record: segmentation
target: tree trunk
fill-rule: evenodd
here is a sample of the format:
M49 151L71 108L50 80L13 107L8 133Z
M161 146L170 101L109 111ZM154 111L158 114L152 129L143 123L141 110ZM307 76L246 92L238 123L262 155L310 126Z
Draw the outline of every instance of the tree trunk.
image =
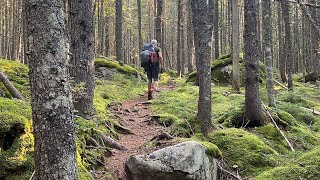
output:
M232 75L232 86L234 91L239 92L240 92L240 73L239 54L239 38L240 34L239 29L239 15L238 0L232 0L232 41L233 39L232 46L232 65L233 63L232 70L233 70Z
M73 0L69 1L69 5L70 11L69 18L70 29L72 29L70 36L71 42L70 47L70 51L72 54L70 62L70 74L73 79L73 99L74 107L78 112L76 113L85 118L90 119L93 113L94 108L93 106L94 84L94 56L95 52L94 29L94 20L92 8L92 4L91 0Z
M193 55L192 51L194 46L193 44L193 40L192 21L192 13L190 1L192 0L188 0L189 2L187 4L188 17L187 22L187 50L188 56L187 54L188 64L188 73L191 73L193 70L193 65L192 61L193 59Z
M261 103L259 96L259 67L258 62L260 58L259 49L259 45L257 36L257 2L250 0L244 0L244 19L245 23L244 40L244 50L245 78L244 76L245 84L245 115L248 125L252 127L255 126L259 126L264 125L264 118Z
M191 1L192 5L193 19L193 23L195 35L195 40L196 56L198 63L199 89L198 112L197 118L201 123L201 129L202 133L206 136L212 131L212 124L211 119L212 115L211 92L211 58L210 60L211 54L211 47L209 46L212 41L212 25L209 24L208 9L208 5L206 0L200 0L196 1Z
M284 41L283 28L282 22L283 18L281 6L281 4L279 1L278 6L278 28L279 34L278 32L279 46L279 69L282 82L285 83L287 82L286 67L286 50Z
M27 32L30 45L29 47L30 51L30 78L32 103L33 129L35 140L35 171L34 180L54 180L58 179L65 180L74 180L78 179L75 139L72 102L70 88L68 68L68 50L65 35L65 20L62 1L54 0L26 0L26 8L28 20L27 25Z
M215 59L218 59L219 57L219 5L218 0L212 2L214 2L214 40L215 56L214 54Z
M177 28L177 55L176 53L177 61L177 72L179 77L180 77L182 73L181 71L182 67L180 66L182 66L181 59L181 51L182 47L181 42L181 27L182 11L182 0L178 0L178 4L177 9L178 13Z
M289 6L289 2L281 1L282 12L285 26L285 40L286 56L287 62L286 60L287 67L288 83L288 87L289 91L293 91L292 73L293 69L292 67L293 65L292 58L293 58L292 39L290 25L290 17Z
M158 46L163 47L162 36L162 20L163 4L163 0L157 0L157 10L156 23L155 28L156 26L156 39L158 43Z
M274 89L273 78L273 71L272 44L272 33L271 14L272 16L271 9L271 0L263 0L262 3L262 8L263 30L263 36L264 50L265 58L266 70L267 86L268 98L269 106L274 107L275 105Z
M141 0L137 0L138 17L138 30L139 34L138 32L139 36L138 34L139 38L139 50L141 50L143 45L142 30L142 22L141 7Z
M116 16L115 35L116 43L115 41L116 47L116 60L123 63L124 61L123 57L122 36L122 4L122 0L116 0Z

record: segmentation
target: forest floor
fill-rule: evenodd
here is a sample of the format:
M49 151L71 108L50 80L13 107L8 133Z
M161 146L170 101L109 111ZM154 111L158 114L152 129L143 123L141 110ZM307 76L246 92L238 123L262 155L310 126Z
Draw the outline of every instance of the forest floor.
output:
M152 121L153 112L150 108L152 101L147 101L147 94L145 94L140 97L124 102L121 106L117 106L111 107L113 114L119 119L119 123L126 128L130 130L131 133L124 134L120 134L119 139L117 142L127 148L125 151L113 150L111 158L106 159L106 168L108 172L110 172L115 180L119 179L126 180L127 178L125 174L125 163L128 157L132 155L142 154L146 154L151 152L157 149L165 147L173 144L173 142L164 142L155 147L148 147L148 142L154 137L159 135L165 131L165 127ZM163 91L169 91L175 89L175 86L173 84L159 87L160 92ZM156 98L158 92L153 92L154 98Z

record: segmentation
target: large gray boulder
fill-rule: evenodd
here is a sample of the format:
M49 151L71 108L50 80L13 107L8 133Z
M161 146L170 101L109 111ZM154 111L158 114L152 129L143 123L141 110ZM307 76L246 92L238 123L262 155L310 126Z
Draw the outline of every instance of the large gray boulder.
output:
M189 141L173 146L167 147L163 149L158 150L148 155L142 155L132 156L127 160L126 165L126 174L130 180L217 180L217 166L216 162L214 158L206 154L206 148L202 145L197 142L193 141Z

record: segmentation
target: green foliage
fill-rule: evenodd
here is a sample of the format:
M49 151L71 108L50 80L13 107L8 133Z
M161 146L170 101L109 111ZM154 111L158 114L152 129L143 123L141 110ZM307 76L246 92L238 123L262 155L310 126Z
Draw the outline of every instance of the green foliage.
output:
M30 98L30 91L28 75L29 70L27 66L18 62L9 60L6 60L0 59L0 67L4 73L13 84L18 91L21 92L24 97L28 99ZM0 96L11 98L11 96L10 94L2 83L0 83L0 91L1 93L1 89L4 93L5 94L0 94Z
M270 157L277 155L277 152L267 145L257 136L249 133L241 129L229 128L230 129L217 130L210 133L208 138L209 142L216 144L223 154L223 158L226 159L227 163L232 166L237 165L241 171L245 174L256 174L260 172L273 166L275 162Z
M313 150L309 152L303 153L302 155L292 162L290 162L283 166L277 167L274 168L268 171L264 172L255 178L255 179L260 180L267 180L271 179L275 180L292 179L302 179L315 180L319 178L320 176L320 147L318 146Z

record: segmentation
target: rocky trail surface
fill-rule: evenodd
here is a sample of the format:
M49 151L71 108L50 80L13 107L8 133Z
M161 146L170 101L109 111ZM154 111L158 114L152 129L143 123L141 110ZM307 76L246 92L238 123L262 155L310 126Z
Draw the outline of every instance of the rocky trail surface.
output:
M151 102L147 100L147 96L145 93L144 95L134 99L126 101L122 105L113 107L111 109L114 115L119 119L119 123L124 127L128 129L128 132L124 134L120 134L117 143L124 146L127 150L112 150L112 156L106 160L105 164L106 164L108 172L110 172L115 180L119 179L126 180L127 178L125 172L125 163L128 158L132 155L143 154L148 153L160 148L167 146L172 145L172 142L163 142L156 147L151 148L144 145L152 139L160 135L165 131L165 127L162 125L151 121L153 113L150 108ZM161 91L167 91L172 90L176 87L173 85L169 85L158 88ZM155 91L154 95L156 99L158 93Z

